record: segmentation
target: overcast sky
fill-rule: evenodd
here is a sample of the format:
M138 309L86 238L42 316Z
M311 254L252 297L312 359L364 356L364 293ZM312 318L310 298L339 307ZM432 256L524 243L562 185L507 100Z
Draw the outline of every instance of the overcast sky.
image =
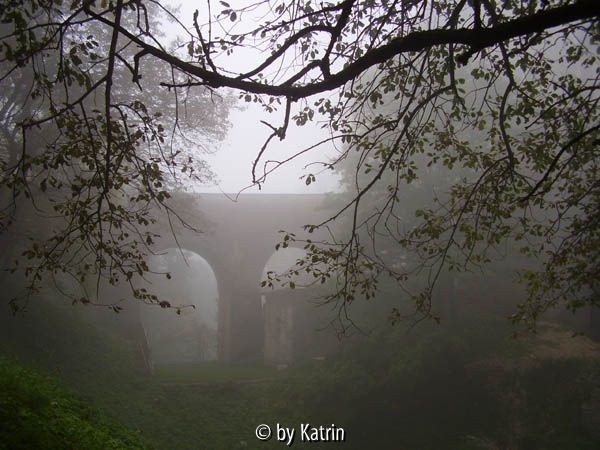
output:
M271 131L261 120L271 123L275 127L281 126L283 119L283 109L277 113L269 114L265 112L256 103L246 103L242 100L239 105L244 109L231 111L232 127L226 139L222 144L218 152L206 156L218 178L219 184L201 189L202 192L216 192L237 193L251 185L252 175L252 163ZM305 166L315 161L329 162L338 153L330 144L318 148L296 160L289 162L270 175L260 191L257 186L243 191L250 193L322 193L336 191L338 187L338 177L330 170L325 170L319 165ZM291 121L287 136L283 142L272 140L262 160L284 160L299 151L327 137L326 133L318 124L310 123L298 128ZM233 58L221 59L220 63L232 70L247 70L254 67L263 56L254 54L237 52ZM169 2L182 5L177 16L184 25L191 27L194 10L200 8L200 18L205 13L206 3L188 0ZM317 181L309 186L300 177L308 173L314 173ZM180 28L174 25L167 26L169 38L174 39ZM261 18L245 15L242 19L253 22ZM211 2L214 8L218 7L218 2ZM243 4L236 1L234 5ZM236 27L243 26L237 22ZM242 31L237 27L236 32Z
M219 192L220 188L223 192L234 193L250 185L252 179L251 170L252 164L265 140L272 130L260 122L261 119L269 122L276 126L281 125L282 113L266 114L254 104L247 104L247 109L240 111L233 111L231 119L233 125L226 140L222 144L221 149L213 155L207 157L221 184L205 190L205 192ZM299 178L304 174L322 171L322 167L318 165L303 168L312 161L327 161L337 152L330 146L317 149L309 154L282 166L268 177L260 192L267 193L321 193L335 191L338 183L335 174L328 170L316 176L316 182L307 186L304 179ZM325 133L316 126L308 124L299 128L291 124L286 139L282 142L271 142L262 160L283 160L298 151L326 137ZM244 192L259 192L257 186Z

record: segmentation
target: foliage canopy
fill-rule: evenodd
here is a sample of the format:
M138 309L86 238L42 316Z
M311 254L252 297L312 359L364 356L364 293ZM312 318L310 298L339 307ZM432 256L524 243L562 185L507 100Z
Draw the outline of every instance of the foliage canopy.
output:
M93 264L113 270L105 227L115 225L111 204L123 215L123 208L110 201L110 192L134 184L139 191L137 201L162 201L168 194L162 184L162 167L137 149L144 143L162 143L165 132L142 104L116 102L112 83L117 73L129 73L134 87L149 64L166 68L151 79L161 81L145 91L162 89L178 96L192 95L198 89L235 89L241 97L281 116L281 126L269 125L273 132L258 152L252 168L253 181L260 186L284 162L265 159L272 139L284 139L289 126L318 122L330 132L327 140L298 151L298 155L332 145L339 151L336 159L322 163L322 170L340 169L351 197L338 213L322 224L307 225L308 233L347 217L347 228L327 242L305 241L308 254L297 265L320 281L336 278L336 290L328 299L340 301L341 308L359 296L373 297L382 277L391 278L407 291L421 315L432 316L432 291L444 267L459 271L473 270L497 256L507 244L540 261L540 267L521 271L530 293L513 318L531 324L548 308L563 303L573 309L594 302L593 292L600 270L599 101L600 3L594 0L407 0L318 2L299 0L287 2L255 1L239 6L224 1L208 3L190 17L179 17L155 0L119 1L3 2L2 83L29 75L32 95L43 98L36 111L14 121L23 132L21 157L3 162L2 186L20 194L31 189L26 173L43 172L36 183L56 185L62 168L85 164L87 176L77 175L73 198L58 212L84 224L88 245L98 257ZM158 13L168 15L185 37L174 50L163 46L155 26ZM26 140L31 130L50 121L59 132L40 154L31 154ZM48 244L31 256L51 261L44 270L62 269L62 254ZM136 270L125 269L125 274L147 271L136 250L113 261L117 268L132 258ZM430 198L411 211L409 198L433 183L436 188ZM236 55L256 55L260 62L246 70L235 70ZM425 275L427 287L416 292L408 289L407 279L416 274ZM88 26L109 34L111 43L101 50ZM104 97L103 107L95 110L88 99ZM318 181L319 171L306 174L306 184ZM145 221L136 216L125 216L120 224ZM175 166L170 158L161 158L160 165ZM50 67L42 65L42 57L54 61ZM81 196L83 184L94 194ZM286 235L284 246L296 237ZM53 93L63 88L60 100Z

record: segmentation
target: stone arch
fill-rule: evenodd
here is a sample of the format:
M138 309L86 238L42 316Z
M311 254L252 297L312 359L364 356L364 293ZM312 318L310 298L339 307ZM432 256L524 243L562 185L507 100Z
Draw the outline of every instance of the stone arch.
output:
M152 228L159 236L155 243L155 248L163 249L173 247L186 249L202 256L210 265L214 272L219 293L219 360L233 362L260 361L264 359L265 330L261 299L262 292L260 287L261 275L281 236L278 230L285 230L302 235L301 225L307 223L319 223L329 209L323 206L324 195L242 195L234 202L222 195L208 194L178 194L171 199L176 209L184 212L183 217L187 223L203 231L199 234L180 224L165 220L163 215Z
M295 332L297 317L297 295L293 295L292 289L277 285L261 290L261 303L264 319L264 363L271 365L283 367L293 364L295 357ZM301 248L291 246L273 252L264 265L261 278L266 281L268 272L272 271L278 274L284 273L295 266L297 260L305 255L306 251ZM296 289L301 290L301 284Z
M306 251L300 245L296 246L291 246L273 251L265 263L263 269L261 279L265 279L266 275L268 271L273 271L278 273L282 273L293 267L296 263L296 261L306 255Z
M266 364L283 367L313 359L322 359L335 352L339 344L335 333L332 327L328 326L331 322L331 308L318 308L319 298L323 293L320 289L321 284L315 279L311 273L305 273L298 267L299 274L294 277L295 283L293 289L288 286L280 289L263 289L263 307L265 326L264 360ZM303 257L306 253L302 245L281 250L281 256L277 258L271 257L267 263L265 270L272 269L284 271L295 266L296 260ZM286 252L289 256L285 257Z
M148 276L149 288L161 298L170 302L173 307L165 310L156 305L142 305L140 309L140 317L145 334L150 364L189 363L216 360L218 356L219 322L218 318L219 300L219 292L215 272L208 261L198 253L184 248L168 248L151 257L149 261L150 270L155 273ZM166 272L170 274L171 280L166 279Z

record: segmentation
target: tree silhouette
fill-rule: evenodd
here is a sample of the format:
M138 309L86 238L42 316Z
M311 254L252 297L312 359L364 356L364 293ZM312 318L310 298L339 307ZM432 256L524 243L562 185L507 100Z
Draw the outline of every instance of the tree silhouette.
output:
M347 216L347 228L327 242L306 241L307 255L294 270L306 270L319 282L336 279L336 290L327 298L343 307L359 296L374 296L381 276L393 278L402 288L413 271L425 271L429 285L420 292L409 292L419 313L431 317L431 293L443 267L464 271L490 260L490 252L508 241L542 260L542 269L522 271L530 296L513 318L532 324L544 310L561 302L574 309L595 302L590 293L600 270L598 256L600 210L598 176L598 56L600 3L593 0L502 1L488 0L405 0L320 2L301 0L280 3L260 0L240 7L212 1L189 17L179 17L154 1L78 1L62 6L40 2L4 2L2 19L13 28L3 39L2 56L9 74L27 68L35 74L35 93L43 97L44 112L21 122L25 137L31 128L51 121L62 131L70 151L87 165L94 194L76 211L96 240L89 244L97 255L106 255L104 224L114 223L103 212L110 214L110 191L133 183L133 175L121 173L125 161L134 168L142 202L165 200L161 168L139 155L139 146L164 140L164 130L141 103L120 104L114 100L113 78L118 71L130 74L132 86L144 79L145 66L159 64L166 66L171 77L153 86L181 96L199 89L235 89L243 99L280 115L281 125L268 124L272 133L257 153L251 172L258 187L284 162L264 159L272 139L285 139L287 128L316 121L331 132L328 139L296 153L318 152L325 145L337 146L338 158L322 163L322 171L342 166L344 160L353 160L352 196L326 223L307 225L307 233ZM443 181L445 192L408 218L399 204L402 192L436 170L454 173ZM74 163L22 158L15 166L6 169L3 185L27 191L30 167L49 166L44 183L50 183L55 168ZM164 47L152 20L158 10L170 17L186 37L175 50ZM420 264L407 271L377 250L382 242L419 256ZM93 23L110 34L110 46L97 56L93 37L72 38L79 28ZM250 55L259 62L247 70L234 70L237 54ZM54 73L40 65L40 58L55 55ZM145 272L141 254L134 255L137 266L124 273ZM95 95L104 97L101 109L94 111L89 103ZM305 174L306 184L318 182L319 171ZM29 254L36 261L46 258L47 248ZM79 86L78 95L68 95L68 84ZM55 268L63 255L59 254L45 269ZM122 223L141 222L139 217L126 217ZM167 157L160 163L172 168L175 164ZM297 237L285 234L282 246ZM63 96L50 95L61 88Z

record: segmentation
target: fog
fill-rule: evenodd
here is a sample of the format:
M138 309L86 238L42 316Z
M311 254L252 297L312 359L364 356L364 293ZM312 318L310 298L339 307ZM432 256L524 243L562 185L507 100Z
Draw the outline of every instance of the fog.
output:
M233 111L231 119L236 125L231 129L219 150L205 157L217 175L216 185L199 187L198 192L225 193L234 195L240 192L251 193L282 193L309 194L333 192L339 191L339 176L329 170L321 170L315 183L308 186L301 177L311 172L306 166L315 160L314 154L319 154L319 159L326 162L337 155L336 148L328 147L325 152L314 152L283 166L268 176L268 181L260 187L252 185L251 167L256 157L256 151L262 146L270 130L259 120L272 120L271 116L264 113L262 109L252 104L242 104L240 110ZM290 131L286 141L272 146L265 158L280 161L288 158L326 136L317 125L308 126L301 128L294 128Z
M183 305L182 309L166 313L154 305L145 306L141 311L141 318L150 351L151 365L170 363L188 363L204 361L212 361L217 359L218 307L219 294L214 273L207 262L200 255L181 249L169 249L163 254L150 258L150 269L155 272L172 274L173 285L166 285L160 274L149 279L149 283L156 286L155 292L161 297Z
M238 449L551 450L600 448L600 311L598 301L598 170L597 79L591 55L598 18L582 16L563 42L537 23L546 40L518 34L489 48L450 42L377 60L407 33L492 29L498 19L468 2L429 10L427 2L387 2L188 2L118 2L46 6L26 2L23 10L2 2L0 89L0 450L75 449L233 450ZM363 54L383 48L374 64L361 63ZM504 22L524 12L509 6ZM278 60L245 76L269 57ZM303 87L328 86L304 96ZM265 86L283 89L284 94L269 94ZM355 75L331 88L349 70ZM547 14L535 1L531 10Z
M220 192L234 195L241 192L252 193L322 193L339 191L339 175L333 172L314 165L315 161L328 162L339 156L339 150L331 144L326 144L281 166L267 177L269 181L259 186L253 184L251 168L259 150L271 132L270 128L260 121L266 121L276 127L281 126L282 114L270 114L255 103L247 103L242 101L230 113L230 120L235 126L230 129L224 141L218 147L204 156L218 176L214 183L196 188L200 192ZM321 127L326 121L319 123L312 122L302 127L291 126L284 142L273 142L263 160L284 161L301 151L328 137L329 133ZM243 71L253 67L260 53L253 49L239 48L234 58L227 59L227 66L232 70ZM200 21L206 20L205 11L192 1L182 1L171 5L179 10L178 16L184 18L184 25L189 26L195 10L200 9ZM180 25L166 21L163 25L165 33L163 40L167 42L186 38ZM249 12L246 28L251 28L252 23L269 13L266 4ZM318 182L309 186L299 177L315 171L319 171ZM237 33L243 33L243 24L235 24L231 29ZM273 168L274 164L270 163L268 169ZM216 57L226 59L222 54Z

